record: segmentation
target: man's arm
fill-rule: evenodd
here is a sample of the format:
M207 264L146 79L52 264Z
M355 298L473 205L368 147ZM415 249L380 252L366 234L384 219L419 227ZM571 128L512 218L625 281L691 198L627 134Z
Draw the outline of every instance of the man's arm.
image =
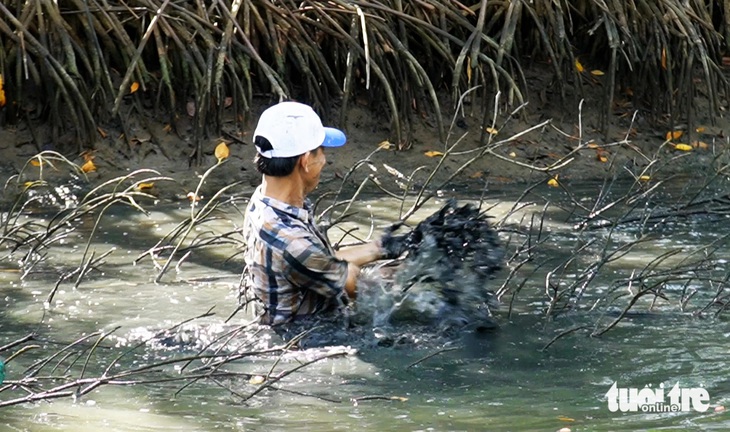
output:
M347 276L345 286L345 291L350 299L355 300L357 296L357 288L356 283L360 273L360 267L352 263L348 263Z
M382 249L379 241L372 241L359 245L351 246L341 249L336 252L336 257L340 259L348 262L348 270L345 288L348 297L354 300L356 297L356 283L360 273L360 267L367 264L382 258Z
M365 265L382 258L383 255L381 246L379 241L373 241L359 245L351 246L336 251L336 257L358 267ZM348 280L350 275L348 271Z

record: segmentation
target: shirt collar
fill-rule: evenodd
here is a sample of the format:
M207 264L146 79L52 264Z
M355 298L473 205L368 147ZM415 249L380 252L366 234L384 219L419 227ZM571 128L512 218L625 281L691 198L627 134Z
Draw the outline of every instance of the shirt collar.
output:
M251 200L257 200L268 206L283 212L297 219L307 222L311 222L311 211L309 210L310 206L309 200L305 199L303 208L297 207L279 200L263 195L262 190L262 186L258 186L252 196Z

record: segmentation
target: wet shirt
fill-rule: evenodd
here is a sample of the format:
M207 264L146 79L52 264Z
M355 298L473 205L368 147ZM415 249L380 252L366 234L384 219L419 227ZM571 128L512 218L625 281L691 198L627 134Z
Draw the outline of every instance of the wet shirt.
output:
M262 302L265 312L261 322L269 324L285 323L297 318L335 309L345 300L344 290L347 276L348 263L335 257L334 251L326 238L315 226L312 215L307 206L299 208L263 195L259 186L252 196L246 212L243 233L246 243L245 260L247 268L246 282L249 287L253 287L255 295Z

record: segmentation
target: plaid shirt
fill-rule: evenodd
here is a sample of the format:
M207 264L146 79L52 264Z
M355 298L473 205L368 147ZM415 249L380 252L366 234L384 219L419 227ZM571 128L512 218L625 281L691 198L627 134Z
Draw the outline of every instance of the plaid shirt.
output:
M256 296L263 304L265 312L261 322L269 324L278 324L291 321L296 318L336 309L347 297L343 295L347 275L348 263L335 257L334 252L326 237L317 229L307 205L299 208L263 195L259 186L252 196L246 212L243 233L246 242L245 259L247 270L246 282L248 287L253 287Z

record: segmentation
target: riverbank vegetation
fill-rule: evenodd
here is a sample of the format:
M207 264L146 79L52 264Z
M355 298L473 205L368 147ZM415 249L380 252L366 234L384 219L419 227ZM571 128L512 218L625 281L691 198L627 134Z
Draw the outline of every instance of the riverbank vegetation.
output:
M596 98L596 111L605 130L612 120L618 98L658 121L693 124L698 96L708 117L716 116L725 105L727 83L722 70L722 55L730 29L730 5L719 1L643 0L632 2L522 0L513 2L401 0L382 3L365 1L284 2L229 0L210 3L160 0L50 2L11 0L0 5L0 68L5 96L0 125L49 123L53 129L47 140L63 151L79 151L97 144L109 128L120 129L129 141L130 116L156 116L174 129L182 116L192 118L191 156L201 164L203 138L225 132L238 137L258 98L303 100L323 112L328 121L345 124L350 105L360 103L388 118L395 144L407 147L413 129L425 118L444 143L447 137L443 117L451 115L461 94L476 87L469 97L471 114L481 119L482 141L486 140L497 93L504 95L499 102L508 112L528 101L550 100L563 106L589 96ZM530 76L536 68L549 78L535 87ZM75 136L63 148L61 137L69 131ZM35 137L40 151L47 138Z

